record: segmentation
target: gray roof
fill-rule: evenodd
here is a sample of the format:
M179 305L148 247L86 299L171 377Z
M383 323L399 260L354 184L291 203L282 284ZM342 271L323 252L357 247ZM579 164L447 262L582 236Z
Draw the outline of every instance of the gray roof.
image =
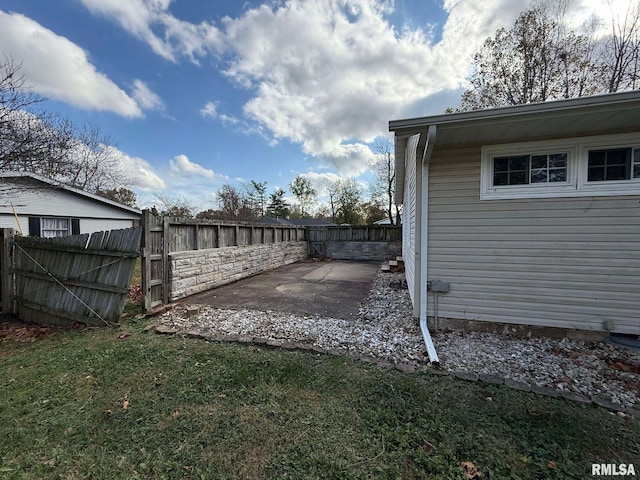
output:
M325 219L288 219L292 224L302 226L336 226L336 224Z
M259 223L273 224L284 225L307 226L336 226L335 224L327 220L323 219L277 219L272 217L264 216L258 219Z

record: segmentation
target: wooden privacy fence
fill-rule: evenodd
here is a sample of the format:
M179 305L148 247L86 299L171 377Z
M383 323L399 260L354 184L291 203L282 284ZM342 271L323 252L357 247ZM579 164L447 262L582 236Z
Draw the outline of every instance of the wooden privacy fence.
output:
M3 230L3 238L2 279L2 297L3 311L15 314L24 321L61 324L77 322L93 325L103 325L117 322L123 310L131 279L140 247L142 227L55 238L21 237L9 237L7 229Z
M327 256L327 242L402 242L402 227L398 226L373 225L371 226L332 226L307 227L307 237L309 244L309 255L323 257Z
M178 218L154 216L147 210L143 210L142 286L144 301L144 307L146 311L163 304L169 303L169 253L237 246L244 246L306 240L304 227L292 225L278 225Z

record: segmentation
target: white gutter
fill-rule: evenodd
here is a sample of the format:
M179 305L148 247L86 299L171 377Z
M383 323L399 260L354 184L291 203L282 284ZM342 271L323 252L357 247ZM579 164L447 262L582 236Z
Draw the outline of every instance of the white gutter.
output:
M420 208L420 278L418 291L419 293L419 300L420 326L424 339L430 361L433 365L439 365L439 359L434 346L427 324L427 299L428 295L427 290L427 278L428 236L427 232L428 226L428 187L429 165L436 138L436 124L429 125L424 152L421 164L421 196L415 199Z

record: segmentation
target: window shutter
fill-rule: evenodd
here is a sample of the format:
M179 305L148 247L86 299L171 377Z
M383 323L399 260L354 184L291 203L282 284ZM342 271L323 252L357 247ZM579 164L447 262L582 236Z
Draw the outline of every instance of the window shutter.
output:
M31 236L35 236L40 237L40 218L38 217L29 217L28 221L29 225L29 235Z
M76 235L80 234L80 228L79 219L71 219L71 233L72 235Z

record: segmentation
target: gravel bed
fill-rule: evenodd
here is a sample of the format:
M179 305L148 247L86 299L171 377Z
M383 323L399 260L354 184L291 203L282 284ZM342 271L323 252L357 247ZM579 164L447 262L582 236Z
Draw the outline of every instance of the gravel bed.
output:
M347 355L373 357L384 361L419 366L429 364L418 322L412 318L412 309L407 289L401 287L403 274L378 273L370 293L356 319L346 320L313 316L302 316L279 312L242 309L226 309L200 305L195 316L191 305L178 305L158 318L156 323L181 333L194 332L206 337L227 336L241 336L306 344L322 350L340 351ZM573 393L605 400L612 406L640 408L640 352L602 342L588 342L566 339L557 340L544 337L518 338L505 334L462 331L439 332L434 338L434 344L440 359L440 367L450 372L470 372L480 375L486 374L529 385L547 387L561 393Z

